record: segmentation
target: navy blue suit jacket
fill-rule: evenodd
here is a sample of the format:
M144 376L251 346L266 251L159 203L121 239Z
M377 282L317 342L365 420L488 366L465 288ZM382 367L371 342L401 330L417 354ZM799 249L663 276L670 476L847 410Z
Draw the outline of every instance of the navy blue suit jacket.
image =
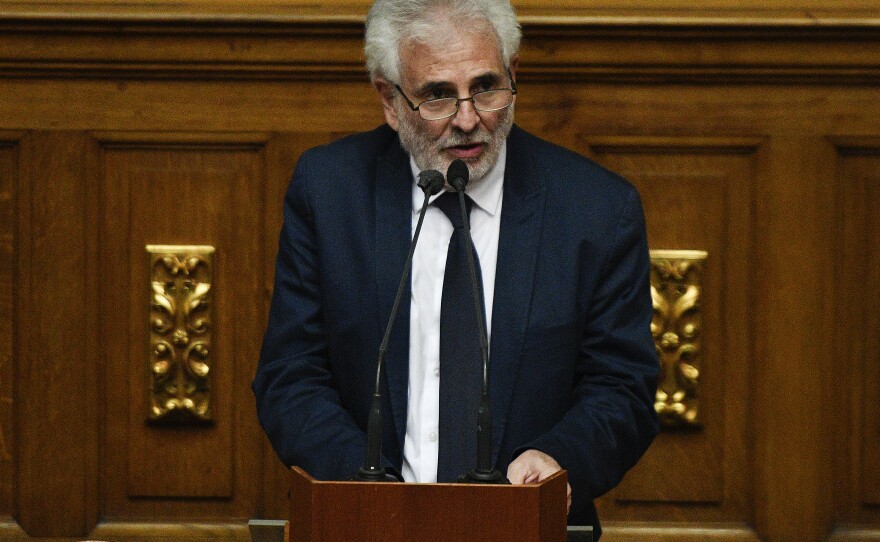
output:
M569 523L598 525L592 500L616 485L644 452L658 430L653 404L659 367L649 327L652 316L649 282L649 260L643 215L638 193L628 182L581 156L537 138L516 127L509 134L491 331L490 386L495 459L501 472L525 448L544 450L567 470L574 495ZM300 466L318 479L346 479L363 464L367 418L374 385L377 352L407 254L411 236L412 177L408 159L394 130L384 126L303 153L286 196L272 303L258 370L253 385L260 421L283 463ZM386 358L384 389L383 462L401 468L408 394L409 296L405 294Z

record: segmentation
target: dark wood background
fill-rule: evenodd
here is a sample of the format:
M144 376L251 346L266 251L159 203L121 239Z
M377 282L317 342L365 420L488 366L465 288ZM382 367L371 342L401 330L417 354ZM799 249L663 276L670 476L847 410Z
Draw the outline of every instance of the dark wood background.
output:
M246 540L246 519L284 517L287 478L256 422L250 385L267 312L283 190L297 157L306 148L382 122L379 104L362 68L362 22L367 2L327 3L134 2L0 2L0 540ZM700 394L702 430L664 432L639 466L599 504L609 540L880 540L880 42L880 16L875 1L802 2L717 0L698 10L678 1L584 2L518 1L525 25L516 119L523 128L592 156L636 183L645 202L651 249L706 249L703 360ZM217 248L214 290L213 426L173 429L146 425L147 244L208 244Z

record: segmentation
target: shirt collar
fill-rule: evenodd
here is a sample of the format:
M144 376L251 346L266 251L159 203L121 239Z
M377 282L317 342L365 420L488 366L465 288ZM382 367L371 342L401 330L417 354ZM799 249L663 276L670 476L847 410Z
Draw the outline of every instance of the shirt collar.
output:
M467 186L465 191L473 200L476 205L493 217L498 211L502 197L506 158L506 150L507 144L506 139L502 145L496 162L482 182ZM411 156L410 164L413 177L412 202L413 213L420 213L424 200L424 194L418 186L417 181L420 170ZM431 202L442 193L431 197Z

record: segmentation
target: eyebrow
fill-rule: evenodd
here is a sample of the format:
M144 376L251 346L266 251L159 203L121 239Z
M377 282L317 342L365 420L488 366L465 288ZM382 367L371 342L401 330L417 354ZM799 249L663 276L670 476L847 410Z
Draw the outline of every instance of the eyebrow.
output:
M435 90L442 90L450 88L453 86L450 82L441 81L437 82L428 82L423 85L415 90L415 96L424 96L428 94Z
M450 82L446 81L430 81L415 90L415 96L424 96L435 90L442 90L452 88L455 86ZM488 83L496 86L503 78L494 72L487 72L472 79L469 84L469 87L483 83Z
M504 79L496 73L490 72L477 77L473 80L472 87L474 84L487 83L494 85L498 85Z

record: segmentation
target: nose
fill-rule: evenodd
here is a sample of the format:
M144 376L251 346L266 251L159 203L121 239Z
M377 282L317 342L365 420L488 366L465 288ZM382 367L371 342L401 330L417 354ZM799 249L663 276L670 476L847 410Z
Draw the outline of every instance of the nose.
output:
M474 130L481 120L478 113L474 107L472 98L470 99L460 101L457 113L453 116L452 121L453 126L466 133L468 133Z

